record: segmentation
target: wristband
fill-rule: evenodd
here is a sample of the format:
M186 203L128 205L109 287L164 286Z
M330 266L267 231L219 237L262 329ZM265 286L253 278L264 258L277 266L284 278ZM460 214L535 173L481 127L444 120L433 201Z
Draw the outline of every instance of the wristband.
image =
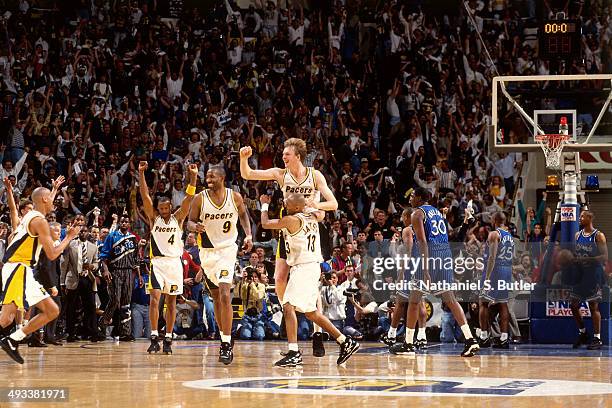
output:
M186 194L191 196L195 195L196 189L196 187L192 185L189 184L186 189Z
M245 241L247 239L251 239L252 241L252 235L246 235L245 237Z
M263 203L265 204L262 204L261 208L261 212L268 212L269 208L269 204L267 203Z

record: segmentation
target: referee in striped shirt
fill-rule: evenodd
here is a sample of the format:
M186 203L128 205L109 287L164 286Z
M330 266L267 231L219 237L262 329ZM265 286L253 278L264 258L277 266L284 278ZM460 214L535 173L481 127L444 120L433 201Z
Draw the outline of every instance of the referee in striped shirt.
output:
M105 334L105 328L111 321L115 312L119 309L120 322L115 321L115 325L119 325L119 336L121 341L129 341L133 340L131 333L131 311L130 307L133 284L133 271L137 274L141 283L142 281L139 270L138 249L137 238L129 230L131 223L130 218L125 214L119 220L119 229L112 232L106 237L100 253L100 258L102 265L103 277L108 286L109 301L100 322L102 334Z

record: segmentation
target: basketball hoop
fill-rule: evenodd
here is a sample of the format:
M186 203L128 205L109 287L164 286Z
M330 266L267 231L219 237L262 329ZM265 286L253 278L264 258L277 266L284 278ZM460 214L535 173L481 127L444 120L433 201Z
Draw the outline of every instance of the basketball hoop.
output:
M561 165L561 156L564 147L570 139L570 135L558 134L546 134L542 135L537 135L534 137L535 141L539 143L544 153L546 160L546 167L559 170Z

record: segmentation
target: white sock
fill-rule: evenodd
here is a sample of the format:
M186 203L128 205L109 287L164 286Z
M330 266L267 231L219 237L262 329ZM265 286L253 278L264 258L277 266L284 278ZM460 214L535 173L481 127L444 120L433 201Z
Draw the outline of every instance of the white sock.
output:
M172 332L168 332L170 333L166 333L165 336L167 338L172 338Z
M485 340L489 337L488 335L488 331L484 330L481 330L480 333L480 339Z
M158 335L158 330L151 330L151 336L158 336L159 334Z
M392 338L392 339L396 338L397 332L397 328L390 327L387 334L388 338Z
M460 328L463 334L465 339L470 339L473 337L470 329L467 323L463 325Z
M475 330L476 336L477 338L481 338L481 334L482 330L480 328L476 328Z
M320 333L322 332L322 328L315 323L313 321L313 332L316 333Z
M414 339L415 329L408 329L410 328L406 329L406 334L405 343L409 344L413 344Z
M580 333L585 333L586 332L586 328L582 328L580 329L579 330Z
M10 338L16 341L19 341L23 340L26 336L22 329L19 329L13 333L9 336Z
M419 340L426 340L426 329L424 328L420 328L418 329L417 338Z
M508 333L501 333L500 340L502 342L507 340L508 338Z
M288 346L288 350L291 351L295 351L295 352L299 351L298 344L296 343L289 343Z
M342 334L337 338L336 339L337 343L339 344L343 344L345 342L346 338L346 336Z
M597 339L600 339L600 334L598 333L594 333L593 337Z
M224 343L231 343L231 335L226 335L222 333L221 334L221 342Z

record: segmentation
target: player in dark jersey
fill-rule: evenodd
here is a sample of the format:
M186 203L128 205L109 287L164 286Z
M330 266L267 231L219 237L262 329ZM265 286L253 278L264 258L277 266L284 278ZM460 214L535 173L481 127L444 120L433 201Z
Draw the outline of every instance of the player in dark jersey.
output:
M446 221L440 212L434 207L427 204L429 193L426 189L419 187L412 192L411 199L411 206L415 209L411 217L412 226L417 239L419 254L422 260L415 276L414 286L411 290L408 309L408 319L406 323L406 339L404 343L397 343L390 348L391 354L415 354L415 348L413 342L415 327L419 312L419 306L424 291L441 296L443 301L451 311L460 327L465 338L465 347L460 356L467 357L474 356L479 349L478 342L473 337L465 317L463 310L455 298L454 293L442 286L453 283L453 270L451 264L453 259L448 239Z
M399 325L402 318L407 317L407 309L410 292L406 285L411 280L414 272L412 267L398 269L398 282L405 284L402 288L397 290L396 304L391 317L390 327L387 333L381 336L380 341L390 347L396 343L397 331ZM406 255L413 256L416 251L416 239L411 224L411 220L412 208L406 208L402 213L402 220L404 227L401 231L397 241L392 241L390 248L390 253L391 257ZM427 341L425 332L427 317L427 312L425 306L425 302L421 301L419 308L419 317L418 321L419 325L415 347L419 349L425 349L427 345Z
M587 332L579 308L580 301L588 301L593 323L594 334L591 343L587 348L592 351L602 348L602 343L600 335L601 323L601 316L598 304L602 297L602 288L605 284L604 265L608 258L608 251L605 234L593 227L594 214L589 211L582 211L579 222L581 229L575 236L576 243L575 252L579 274L577 281L573 286L572 292L573 298L571 305L572 314L579 328L579 336L573 347L577 348L583 344L588 344L589 336Z
M501 335L499 342L493 343L493 348L509 349L508 330L509 313L508 308L509 292L508 287L512 279L512 263L514 252L514 241L511 234L505 228L506 216L501 212L497 212L493 218L494 230L490 232L486 244L484 261L486 269L483 271L482 282L483 289L489 283L491 289L484 289L480 295L479 316L481 330L480 341L480 347L489 347L491 343L488 333L489 321L489 304L494 303L499 305ZM504 285L505 289L500 288L500 283Z

